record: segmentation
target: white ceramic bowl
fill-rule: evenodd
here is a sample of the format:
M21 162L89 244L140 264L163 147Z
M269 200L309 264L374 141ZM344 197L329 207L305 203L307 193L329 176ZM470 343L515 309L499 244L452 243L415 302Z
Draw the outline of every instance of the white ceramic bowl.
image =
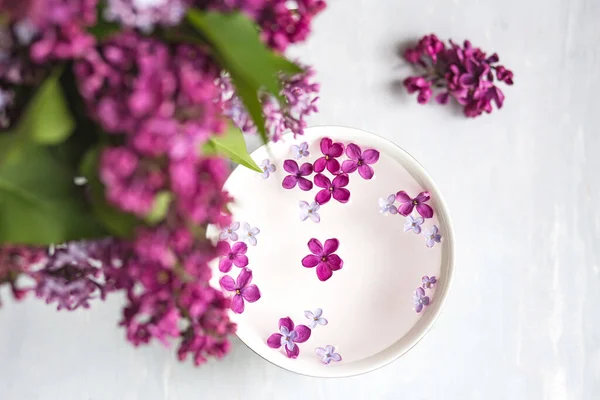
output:
M306 129L305 134L295 139L288 135L280 142L264 146L252 153L252 157L258 164L268 158L277 170L265 179L258 173L239 166L227 181L226 188L236 200L231 208L234 220L260 229L255 246L249 245L246 254L253 277L252 282L260 289L261 299L252 303L245 301L244 313L231 313L232 318L238 325L238 337L260 356L272 363L299 374L321 377L341 377L359 374L379 368L398 358L416 344L431 327L440 313L451 283L453 268L453 230L446 206L434 182L419 163L398 146L376 135L350 128L329 126ZM309 191L283 189L282 182L287 173L283 167L284 160L293 159L290 146L308 142L310 155L297 161L299 165L305 162L313 163L321 156L320 141L326 137L344 144L354 143L363 150L374 149L380 152L380 158L372 167L376 173L371 180L365 180L356 172L349 174L350 201L344 204L333 199L319 207L320 223L300 219L299 201L312 202L320 188L315 186ZM423 191L428 191L432 197L427 203L434 209L434 217L423 221L421 234L404 230L406 217L399 215L382 215L378 201L403 189L412 197ZM305 315L305 311L312 311L321 308L328 325L316 325L307 341L295 344L299 350L298 358L289 358L283 348L275 349L267 346L267 340L273 333L280 333L279 318L290 317L296 325L309 325L311 321ZM326 239L337 238L340 246L335 252L343 261L343 268L335 271L327 281L318 280L316 269L304 267L301 260L311 253L307 244L313 237L324 243ZM413 296L422 283L422 276L436 276L437 282L433 288L422 289L431 302L420 313L416 313ZM333 346L342 359L325 364L315 349ZM430 248L426 246L425 234L433 225L438 226L443 239ZM235 280L242 270L234 265L228 273L222 273L215 264L212 284L218 286L221 277L228 274ZM243 226L237 232L240 241L244 236ZM416 209L411 213L415 218L419 216ZM325 170L324 174L332 179L332 175ZM339 160L348 159L345 153ZM314 173L307 178L314 181Z

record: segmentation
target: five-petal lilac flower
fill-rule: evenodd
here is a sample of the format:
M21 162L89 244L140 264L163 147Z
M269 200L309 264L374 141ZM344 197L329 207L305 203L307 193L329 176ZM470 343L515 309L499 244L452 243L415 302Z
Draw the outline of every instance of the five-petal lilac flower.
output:
M308 146L309 147L307 142L304 142L299 145L293 145L291 148L294 159L299 159L303 157L308 157L310 153L308 150Z
M306 342L311 337L311 329L304 325L294 326L293 321L288 317L279 319L279 333L274 333L266 340L269 347L276 349L283 346L285 349L287 357L294 359L298 357L299 353L299 348L297 344Z
M326 137L322 139L320 143L320 147L321 151L324 156L316 160L314 164L314 171L318 173L324 172L325 168L331 173L336 174L340 169L340 163L336 158L340 157L344 151L344 145L341 143L333 143L332 139Z
M374 164L378 161L380 154L377 150L371 149L365 150L364 154L358 145L351 143L346 148L346 154L350 159L343 162L342 167L342 171L345 173L352 173L358 169L360 176L367 180L372 178L374 174L374 171L370 164Z
M313 183L305 177L311 175L313 171L313 166L309 163L304 163L299 167L296 161L292 160L284 160L284 170L291 174L285 177L282 183L282 187L286 189L290 189L294 188L297 184L301 190L306 191L311 190L313 186Z
M316 328L317 325L321 325L323 326L328 324L328 320L322 317L323 310L319 308L317 308L314 312L308 310L304 312L305 317L309 320L309 322L308 326L312 329Z
M251 303L255 302L260 299L261 294L258 288L255 284L250 284L252 279L252 271L247 268L243 268L235 282L232 277L228 275L223 276L219 281L220 285L223 290L235 293L231 301L231 308L234 313L240 314L244 311L245 307L244 301Z
M421 226L424 222L424 218L422 217L418 217L416 218L411 215L408 215L405 222L404 229L405 232L412 231L417 234L421 234Z
M326 240L323 246L320 241L313 237L308 243L308 247L312 254L305 256L302 260L302 265L307 268L312 268L317 267L317 276L320 281L326 281L331 277L334 271L340 270L343 266L343 260L335 253L339 246L339 240L334 238Z
M440 243L442 237L437 226L438 225L433 225L429 231L425 233L426 246L430 248L433 247L436 242Z
M395 205L394 206L395 198L395 194L392 194L387 197L387 199L381 198L380 197L378 203L379 205L381 214L385 215L389 214L394 215L398 213L398 211Z
M259 228L255 227L251 227L249 223L244 223L243 225L242 232L240 236L241 240L253 246L256 246L257 242L256 236L260 233L260 232Z
M263 179L267 179L271 176L269 175L277 170L275 165L271 163L269 159L264 159L261 164L261 168L263 171L262 175Z
M428 277L430 276L423 276L422 279L422 287L425 289L430 289L434 287L437 282L437 278L434 276Z
M429 305L430 303L430 299L429 297L425 295L425 291L422 287L418 287L420 288L417 288L413 296L413 300L414 308L417 313L420 313L423 309L424 307Z
M324 348L319 347L315 349L316 353L320 358L321 356L321 361L325 364L330 364L331 361L340 362L342 359L341 355L335 352L335 347L330 345L328 345Z
M348 185L349 181L348 175L344 174L338 175L331 182L329 178L322 174L317 174L314 179L316 186L323 188L323 189L319 191L315 197L316 202L322 205L330 201L330 200L333 195L333 198L341 203L348 203L350 196L350 191L344 187Z
M241 242L237 242L232 246L227 242L221 242L220 244L223 248L223 255L219 263L219 270L222 272L229 272L233 265L242 268L248 266L248 258L245 254L248 248L246 243Z
M320 205L314 201L310 204L305 201L299 201L300 213L300 221L304 221L309 218L316 223L320 223L320 216L318 212Z
M405 191L399 191L396 195L396 200L398 200L401 204L398 209L401 215L408 216L412 212L415 207L417 211L422 217L427 218L432 218L434 213L433 209L425 203L430 200L430 196L429 192L425 191L421 192L415 198L411 198Z
M240 227L240 223L238 222L233 222L229 225L230 226L223 231L222 231L219 237L220 240L226 240L237 241L238 239L238 235L236 232Z

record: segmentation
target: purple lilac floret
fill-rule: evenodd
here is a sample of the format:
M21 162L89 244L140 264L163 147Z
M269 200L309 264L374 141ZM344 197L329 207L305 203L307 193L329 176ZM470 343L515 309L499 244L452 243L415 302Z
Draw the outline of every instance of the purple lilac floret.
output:
M332 139L326 137L321 140L320 145L321 152L324 156L317 159L314 164L314 171L318 173L323 172L326 167L328 171L333 174L337 174L340 169L340 162L336 159L343 154L344 150L344 145L341 143L333 143Z
M242 230L240 235L240 239L245 242L253 246L257 246L257 240L256 236L260 233L260 229L256 227L251 227L249 223L244 223L242 226Z
M322 205L330 201L331 197L341 203L347 203L350 198L350 191L345 188L349 182L349 177L345 174L337 175L332 182L329 178L322 174L317 174L314 178L315 185L323 189L315 195L315 201Z
M238 222L232 222L229 226L220 233L219 240L223 241L226 240L230 240L234 242L238 240L238 236L237 231L240 227L240 223Z
M293 145L292 144L291 149L294 159L299 159L303 157L307 157L311 154L308 150L308 146L309 147L307 142L304 142L299 145Z
M333 361L336 362L340 362L342 359L341 355L335 352L335 347L331 345L328 345L324 348L319 347L315 349L316 354L321 358L321 362L328 365Z
M308 202L304 201L299 201L300 213L300 221L304 221L309 218L316 223L320 223L320 216L318 212L321 206L315 201L309 204Z
M425 307L429 305L430 303L430 299L429 297L425 295L425 291L422 287L418 287L420 288L417 288L413 296L413 300L414 308L417 313L420 313L423 309Z
M430 276L423 276L422 279L422 287L425 289L430 289L434 287L437 282L437 278L434 276L428 277Z
M380 209L380 213L384 215L385 215L389 214L394 215L398 213L398 209L397 208L394 204L396 198L395 194L391 194L386 198L379 198L378 202Z
M437 225L433 225L428 231L424 233L426 244L426 246L430 248L434 246L436 242L437 243L440 243L442 238L441 234L439 233L439 229Z
M311 337L311 329L304 325L299 325L295 326L293 321L288 317L279 319L279 332L273 334L266 340L269 347L276 349L283 347L285 350L287 357L294 359L298 357L299 353L299 348L297 344L306 342Z
M312 329L314 329L318 326L316 325L320 325L324 326L328 324L328 320L322 317L323 311L322 309L318 308L316 310L312 311L308 310L304 312L305 318L309 321L308 326Z
M229 272L233 265L242 268L248 266L248 257L244 254L246 254L248 248L245 242L238 242L231 246L227 241L222 241L218 243L218 250L221 257L219 264L219 270L222 272Z
M263 179L267 179L271 176L269 175L277 170L275 165L271 163L269 159L264 159L261 164L260 166L263 171L261 175Z
M377 150L369 149L362 152L361 148L357 145L352 143L346 147L346 154L349 158L349 160L344 161L342 165L342 171L345 173L352 173L357 170L362 178L369 180L374 176L374 169L370 166L378 161L380 154Z
M300 166L299 167L297 162L293 160L284 160L284 170L290 174L285 177L282 182L282 187L286 189L292 189L297 185L301 190L305 191L312 190L313 184L310 180L304 177L312 175L313 170L313 166L309 163L305 163Z
M231 301L231 308L234 313L240 314L244 312L245 306L245 301L253 303L260 299L261 295L260 291L255 284L250 284L252 280L252 271L247 268L243 268L235 281L234 281L232 277L228 275L222 277L219 282L222 289L229 292L233 292L234 295Z
M335 253L338 249L339 245L339 240L334 238L326 240L324 246L320 241L315 238L311 238L308 243L308 247L312 254L305 256L302 260L302 265L307 268L312 268L317 267L316 271L319 281L327 281L332 276L333 272L342 269L344 263L342 259Z
M430 195L428 191L424 191L418 194L415 198L411 198L405 191L399 191L396 195L396 200L401 204L398 208L399 213L404 216L409 216L415 207L417 211L423 218L429 219L433 217L434 213L433 209L429 205L424 203L430 200Z
M415 233L416 234L420 234L422 229L421 226L424 222L424 218L419 216L420 217L415 217L411 215L407 215L404 227L404 231L407 232L411 231Z
M434 94L433 89L439 90L434 99L440 104L447 104L451 98L463 107L464 114L468 117L477 117L484 112L488 113L492 112L492 101L496 104L498 109L502 107L504 100L504 94L495 84L494 79L509 85L513 85L513 72L498 64L500 57L495 53L488 57L480 48L473 47L469 41L464 41L463 46L458 45L450 40L448 46L432 34L423 37L415 47L407 49L404 54L404 58L420 70L420 75L410 77L404 80L404 85L409 93L418 93L417 99L420 104L426 104Z

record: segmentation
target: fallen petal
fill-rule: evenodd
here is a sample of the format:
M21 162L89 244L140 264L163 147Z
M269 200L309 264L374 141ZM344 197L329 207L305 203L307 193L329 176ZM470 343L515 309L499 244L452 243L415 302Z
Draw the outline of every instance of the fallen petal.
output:
M281 346L281 341L282 335L278 333L274 333L267 339L267 343L269 347L274 348L280 348Z
M351 173L355 171L358 167L358 162L355 160L345 160L342 164L342 171L345 173Z
M365 163L369 164L373 164L377 162L379 158L380 154L377 150L372 149L368 149L362 154L362 158Z
M346 154L349 158L357 160L360 158L362 152L359 146L353 143L346 146Z
M253 284L248 286L244 288L240 291L241 295L244 299L245 300L251 303L252 303L260 299L261 295L260 291L257 286Z
M243 313L244 309L245 309L244 300L241 295L237 294L232 298L231 303L231 308L234 313L239 314Z
M230 276L228 275L224 275L219 281L219 283L222 289L226 291L235 291L235 283L234 279Z
M284 317L286 318L281 318L279 321L279 328L284 327L290 332L294 330L294 324L292 320L288 317Z
M286 189L291 189L295 187L297 183L298 179L294 176L290 175L288 175L283 179L282 183L282 187Z
M333 253L338 249L339 245L339 240L335 238L331 238L333 239L327 239L323 247L323 254L328 255ZM310 244L309 247L310 249Z
M332 192L327 189L322 189L324 190L319 191L315 197L315 201L322 205L325 204L330 201L331 197L331 193Z
M322 262L318 264L317 269L317 275L319 280L321 281L325 281L329 279L332 276L333 272L330 268L326 263Z
M321 256L323 253L323 246L319 240L315 238L311 238L308 243L308 247L311 252L316 255Z
M308 255L302 259L302 265L307 268L312 268L316 266L320 261L320 257L315 255Z
M295 342L298 343L302 343L309 339L311 335L311 329L304 325L300 325L296 326L295 331L297 333L297 337L295 338Z

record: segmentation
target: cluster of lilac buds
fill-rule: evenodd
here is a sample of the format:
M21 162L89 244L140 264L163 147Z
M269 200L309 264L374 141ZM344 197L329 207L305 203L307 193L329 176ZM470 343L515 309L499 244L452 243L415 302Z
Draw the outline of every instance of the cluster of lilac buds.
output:
M435 100L440 104L447 104L451 97L463 107L464 113L467 117L476 117L485 112L492 113L492 101L496 104L497 108L501 108L504 101L504 94L495 84L495 80L513 85L513 72L498 64L500 57L495 53L488 57L480 48L473 47L468 40L461 46L451 41L447 45L432 34L423 37L416 46L405 50L404 58L419 69L420 74L405 79L403 83L408 92L418 94L417 100L421 105L429 102L435 91Z

